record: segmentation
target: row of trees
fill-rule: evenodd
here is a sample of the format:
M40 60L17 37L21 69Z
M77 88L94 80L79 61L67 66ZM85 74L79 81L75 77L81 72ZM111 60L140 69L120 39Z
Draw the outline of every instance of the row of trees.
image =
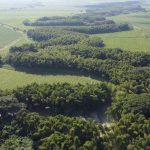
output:
M60 28L56 29L54 29L50 27L46 27L44 28L38 28L30 30L27 33L28 37L33 39L34 40L39 42L43 42L49 40L53 40L57 41L58 38L59 42L61 38L64 42L65 38L66 37L69 41L69 36L72 40L72 38L80 40L89 36L86 36L88 35L76 33L68 31L61 30Z
M149 92L149 80L150 74L149 67L149 54L145 53L133 53L125 52L119 49L100 49L92 46L76 45L74 46L66 46L62 47L58 46L54 46L37 52L23 52L11 53L6 60L7 63L17 68L32 68L61 69L69 69L83 72L88 74L93 75L116 84L120 84L123 87L129 92L138 93ZM90 41L86 43L91 44Z
M35 83L35 84L30 85L23 88L20 88L14 91L15 96L19 101L21 103L25 103L30 110L35 110L43 111L47 112L51 114L65 114L69 115L74 114L86 114L91 112L105 105L110 105L112 97L112 95L111 88L107 85L103 83L103 84L92 85L86 84L88 85L79 85L81 84L75 85L71 85L66 83L62 84L57 84L49 85L47 84L39 85Z
M79 56L83 58L91 58L95 59L106 60L108 59L120 62L120 61L125 62L132 66L137 67L148 67L150 64L150 55L149 53L139 52L131 52L125 51L119 48L113 49L104 48L103 46L105 46L104 42L98 37L85 37L87 38L80 36L71 36L69 39L69 36L65 36L63 37L57 38L50 40L34 44L25 44L21 46L13 47L10 48L10 52L11 54L23 52L37 52L41 49L40 48L46 47L46 51L44 48L43 52L51 54L51 53L56 52L65 53L65 52L72 56ZM77 43L78 41L78 44L74 44Z
M79 44L62 46L57 45L57 46L48 47L49 52L50 51L53 51L58 50L62 52L67 51L71 53L71 55L80 56L83 58L94 58L104 60L108 59L113 60L120 62L125 62L135 67L145 67L150 65L150 55L149 53L139 52L132 52L126 51L122 49L118 48L112 49L113 48L108 48L102 47L105 45L103 41L98 37L91 37L81 40L81 42Z
M87 6L86 15L89 16L92 14L101 16L106 17L114 16L122 14L127 14L131 13L144 12L146 11L145 8L142 7L139 2L129 1L125 1L127 2L117 2L113 3L113 2L108 3L104 3L97 5L98 4L89 5Z
M56 16L52 17L43 17L36 20L32 22L28 20L23 21L24 25L29 26L87 26L94 25L111 24L115 24L114 21L110 20L105 20L107 19L101 16L102 15L94 14L95 13L88 15L86 13L84 14L78 15L67 17L54 17Z
M108 33L119 32L124 31L128 31L133 29L130 25L126 24L122 24L118 25L113 23L114 24L105 24L93 26L88 26L74 27L70 27L66 28L66 30L71 31L82 33L89 34L93 34Z

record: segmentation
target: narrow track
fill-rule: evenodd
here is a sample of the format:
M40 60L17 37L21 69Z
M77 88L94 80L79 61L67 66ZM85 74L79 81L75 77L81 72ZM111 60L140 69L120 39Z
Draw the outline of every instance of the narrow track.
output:
M13 46L21 40L25 34L25 32L19 29L9 25L2 23L0 23L0 26L2 26L6 28L8 28L14 31L22 34L23 35L19 38L13 41L5 46L1 48L0 47L0 51L2 51L11 47L12 46Z

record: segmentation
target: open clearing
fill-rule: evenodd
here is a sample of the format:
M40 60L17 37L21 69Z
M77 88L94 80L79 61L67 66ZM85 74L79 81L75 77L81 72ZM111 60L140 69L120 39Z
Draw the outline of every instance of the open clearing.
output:
M110 17L110 19L111 19L119 23L127 23L131 24L134 28L134 30L126 32L110 33L98 35L95 36L100 36L104 41L106 43L106 47L111 48L122 48L126 50L137 51L145 51L150 52L150 11L148 10L147 12L135 13L122 15Z
M13 30L0 25L0 49L1 49L10 44L16 41L22 37L22 34Z
M36 82L39 83L60 83L65 82L75 84L79 83L83 84L90 83L96 83L100 82L100 81L93 79L89 77L86 77L82 75L73 75L73 72L72 74L67 72L65 74L65 72L59 75L60 74L50 74L52 75L46 74L35 74L27 73L19 71L12 70L10 69L0 68L0 89L4 90L7 89L14 89L18 87L19 87Z

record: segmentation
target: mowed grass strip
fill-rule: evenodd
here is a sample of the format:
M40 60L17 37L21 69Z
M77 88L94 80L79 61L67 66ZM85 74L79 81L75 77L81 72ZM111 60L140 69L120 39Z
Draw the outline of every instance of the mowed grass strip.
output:
M1 49L6 46L10 44L18 39L22 37L22 34L13 30L6 27L0 25L0 49Z
M60 75L56 73L50 74L35 74L22 72L9 69L1 68L0 69L0 89L4 90L6 89L10 90L15 89L15 88L24 86L28 84L34 83L35 82L40 84L45 83L61 83L65 82L73 84L77 84L79 83L84 84L88 83L92 84L95 83L99 83L100 81L93 79L89 77L86 77L82 75L72 75L74 74L69 75L69 73L67 76L67 72L62 73L62 76L60 73Z

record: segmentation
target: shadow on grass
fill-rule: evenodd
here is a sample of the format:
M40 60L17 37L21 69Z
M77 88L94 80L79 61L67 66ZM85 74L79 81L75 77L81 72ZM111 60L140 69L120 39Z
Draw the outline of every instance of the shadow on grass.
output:
M103 79L102 78L95 75L91 75L91 74L86 72L74 70L68 69L55 69L49 68L51 69L46 68L40 69L42 68L31 68L33 69L29 68L15 68L16 71L24 72L30 74L41 75L45 76L46 75L55 75L53 76L61 75L65 76L69 75L72 76L89 77L96 80L101 81L106 81L107 83L107 80Z

